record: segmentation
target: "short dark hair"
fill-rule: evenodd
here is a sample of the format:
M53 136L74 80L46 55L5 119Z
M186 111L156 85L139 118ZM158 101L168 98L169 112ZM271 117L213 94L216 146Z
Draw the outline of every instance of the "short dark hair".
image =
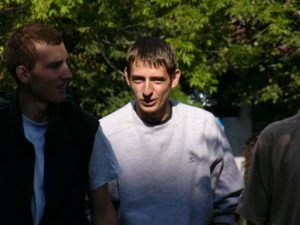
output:
M129 49L127 53L126 62L127 70L130 75L131 66L137 62L141 62L148 66L156 68L160 66L165 67L169 75L172 75L175 71L177 67L177 61L175 52L171 45L163 40L158 38L152 37L143 37L135 42Z
M21 65L24 65L29 71L33 69L35 65L38 56L37 51L35 44L40 43L50 45L60 45L63 41L61 33L54 29L46 25L38 23L28 23L17 29L11 36L8 41L7 45L6 54L6 58L7 66L9 71L14 77L18 83L18 80L16 74L16 68Z

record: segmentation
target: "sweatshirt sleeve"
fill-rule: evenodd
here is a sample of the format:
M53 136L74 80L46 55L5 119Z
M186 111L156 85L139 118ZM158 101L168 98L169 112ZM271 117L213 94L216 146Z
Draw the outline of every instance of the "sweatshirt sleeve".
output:
M214 207L213 216L213 223L223 223L232 225L235 224L237 217L235 211L239 201L240 195L244 185L243 179L240 171L237 166L229 144L224 132L216 123L212 123L209 128L208 131L213 138L208 138L208 143L211 148L211 157L212 161L211 168L211 182L213 194Z

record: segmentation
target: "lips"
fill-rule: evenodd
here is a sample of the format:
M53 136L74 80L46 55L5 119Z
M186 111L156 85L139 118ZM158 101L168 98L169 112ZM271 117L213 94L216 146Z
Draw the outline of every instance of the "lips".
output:
M66 92L67 90L68 84L67 83L63 83L59 85L58 86L59 90L63 92Z
M143 105L147 107L151 107L155 105L156 103L156 99L148 99L150 100L146 99L143 99L142 102Z

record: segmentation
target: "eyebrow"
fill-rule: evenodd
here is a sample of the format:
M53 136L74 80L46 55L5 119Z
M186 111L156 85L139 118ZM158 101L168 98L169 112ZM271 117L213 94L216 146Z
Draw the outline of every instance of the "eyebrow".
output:
M164 78L165 76L161 74L157 74L159 75L150 75L150 78ZM132 74L129 76L134 77L142 77L142 78L145 76L137 74Z

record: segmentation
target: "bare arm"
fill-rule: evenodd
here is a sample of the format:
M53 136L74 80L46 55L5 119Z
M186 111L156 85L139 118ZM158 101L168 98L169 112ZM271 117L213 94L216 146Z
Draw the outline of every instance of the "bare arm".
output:
M118 225L118 217L116 212L113 206L109 195L108 190L107 184L104 185L94 190L92 190L90 194L91 200L92 210L91 208L92 214L92 220L94 225Z

